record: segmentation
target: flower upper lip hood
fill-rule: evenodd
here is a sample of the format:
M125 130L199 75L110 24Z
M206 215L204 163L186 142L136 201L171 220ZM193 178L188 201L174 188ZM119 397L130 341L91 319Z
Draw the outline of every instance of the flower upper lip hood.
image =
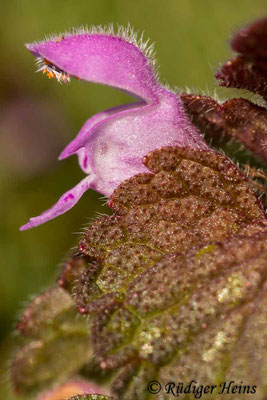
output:
M80 166L87 176L73 188L65 193L54 206L39 216L31 219L28 223L19 229L24 230L37 226L69 210L79 199L86 190L91 188L109 197L114 189L123 181L138 173L148 171L142 162L143 157L154 149L170 145L206 150L210 150L200 134L188 119L182 105L179 95L159 84L152 54L152 48L137 40L132 31L120 29L116 35L111 28L107 31L95 28L90 31L83 30L70 34L60 35L43 42L26 45L29 50L38 58L39 68L50 77L54 77L59 80L68 81L70 76L93 82L112 86L127 92L137 98L137 102L109 109L99 113L87 120L76 137L62 152L59 159L63 159L73 154L77 154Z

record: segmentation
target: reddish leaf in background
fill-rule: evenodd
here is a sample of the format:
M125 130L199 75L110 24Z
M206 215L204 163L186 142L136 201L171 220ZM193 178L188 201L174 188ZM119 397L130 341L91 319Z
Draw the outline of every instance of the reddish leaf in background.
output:
M241 142L256 155L260 157L267 162L267 110L245 99L234 99L227 101L221 105L211 98L206 96L182 93L181 97L185 107L193 122L198 128L201 131L206 134L206 139L212 139L215 143L219 144L223 142L228 141L232 138L236 138Z
M246 28L241 29L232 39L231 45L234 50L241 54L232 60L227 62L216 75L217 79L221 80L220 85L240 89L246 89L250 91L261 95L266 101L267 97L267 45L267 18L265 18L252 24Z
M220 104L210 97L185 93L181 95L184 105L194 124L205 134L207 138L211 138L220 143L227 141L233 138L237 139L256 155L266 162L267 160L267 112L266 107L257 105L246 99L233 99ZM246 89L256 94L260 94L266 101L267 91L267 17L252 24L246 28L240 30L234 37L231 43L233 49L242 54L232 60L227 62L215 76L222 81L219 85L239 89Z
M227 62L216 75L215 75L217 79L221 80L220 86L230 87L238 89L245 89L260 95L267 101L267 68L266 63L261 61L251 60L241 56L238 56L232 60Z
M267 60L267 18L264 18L251 24L247 27L243 28L238 32L234 36L231 42L231 46L234 50L243 55L250 58L254 59L258 59Z

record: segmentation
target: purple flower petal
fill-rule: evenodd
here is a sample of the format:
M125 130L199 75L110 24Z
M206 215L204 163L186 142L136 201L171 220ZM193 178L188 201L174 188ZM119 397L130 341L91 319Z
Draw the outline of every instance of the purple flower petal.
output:
M26 45L31 52L47 61L66 73L75 77L97 83L113 86L133 94L138 97L144 99L148 102L154 102L157 98L157 83L156 78L148 59L136 45L127 41L122 37L117 37L114 35L82 32L75 34L62 35L51 40Z
M118 185L123 181L138 173L147 171L142 162L143 157L153 150L159 148L170 145L182 147L199 148L208 150L208 147L200 137L198 133L187 120L179 98L169 92L162 93L162 100L158 105L145 106L136 108L111 116L101 123L96 126L93 134L89 135L77 152L79 156L80 164L82 164L82 160L86 160L87 166L97 177L95 189L108 197Z
M87 120L83 126L74 140L70 142L67 146L62 152L59 157L59 160L62 160L77 152L81 148L82 148L84 144L88 139L90 135L91 135L98 125L109 117L123 111L129 110L136 107L147 104L144 102L140 102L136 103L132 103L119 106L108 109L102 112L100 112L95 115ZM82 164L81 167L86 173L87 171Z
M76 137L65 149L58 158L63 159L77 153L81 169L90 176L86 178L73 189L62 196L56 205L39 217L31 219L22 229L27 229L36 226L65 212L72 207L89 187L107 196L111 195L114 190L120 183L136 174L148 171L141 160L151 151L166 146L176 146L206 150L210 150L200 134L187 117L179 94L173 92L158 83L154 68L154 61L146 54L141 51L145 46L138 47L138 43L131 37L126 40L124 32L122 37L117 37L113 34L84 32L71 35L62 36L40 43L27 45L28 49L35 55L41 58L42 66L38 68L50 77L54 77L60 81L67 81L70 74L82 79L114 86L132 94L141 101L109 109L95 115L86 122Z
M70 380L59 386L57 386L52 389L48 391L43 393L37 400L51 400L68 399L73 396L80 394L96 394L96 393L100 394L107 395L108 391L104 388L102 388L89 381L83 381L76 379L78 380Z
M20 230L27 230L42 224L64 213L74 206L78 201L84 193L91 185L93 186L92 182L93 180L93 176L87 176L73 188L61 196L57 203L37 217L30 218L29 222L21 227Z

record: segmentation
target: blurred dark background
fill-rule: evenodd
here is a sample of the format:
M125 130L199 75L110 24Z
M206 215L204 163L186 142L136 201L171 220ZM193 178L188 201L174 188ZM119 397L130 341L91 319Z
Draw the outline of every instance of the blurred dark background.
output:
M126 25L130 22L136 30L142 31L155 42L162 81L183 89L188 87L195 92L213 93L217 86L213 71L230 56L228 40L233 32L244 24L266 13L266 0L122 0L45 0L0 0L1 23L0 28L0 190L1 194L0 257L0 373L0 397L6 400L15 398L8 393L7 365L12 349L11 334L20 311L30 297L54 282L61 264L72 248L77 245L82 229L99 212L107 213L103 198L91 191L86 193L75 208L66 214L31 231L21 232L17 229L32 216L37 215L53 204L63 192L75 185L83 176L75 157L58 163L57 157L61 150L76 134L87 118L101 110L129 101L127 96L111 88L74 80L68 85L60 85L54 80L50 81L36 72L33 56L24 48L24 43L42 39L46 34L63 32L73 26L106 24L111 22ZM227 92L219 88L218 93L220 97L227 97Z

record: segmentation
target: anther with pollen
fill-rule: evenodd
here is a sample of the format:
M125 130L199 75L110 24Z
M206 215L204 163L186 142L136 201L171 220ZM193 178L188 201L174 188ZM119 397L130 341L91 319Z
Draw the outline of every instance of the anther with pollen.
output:
M58 82L62 83L69 83L70 81L70 75L60 69L50 62L49 60L39 57L37 60L37 68L38 66L37 72L41 72L45 75L50 79L53 78L57 79Z

